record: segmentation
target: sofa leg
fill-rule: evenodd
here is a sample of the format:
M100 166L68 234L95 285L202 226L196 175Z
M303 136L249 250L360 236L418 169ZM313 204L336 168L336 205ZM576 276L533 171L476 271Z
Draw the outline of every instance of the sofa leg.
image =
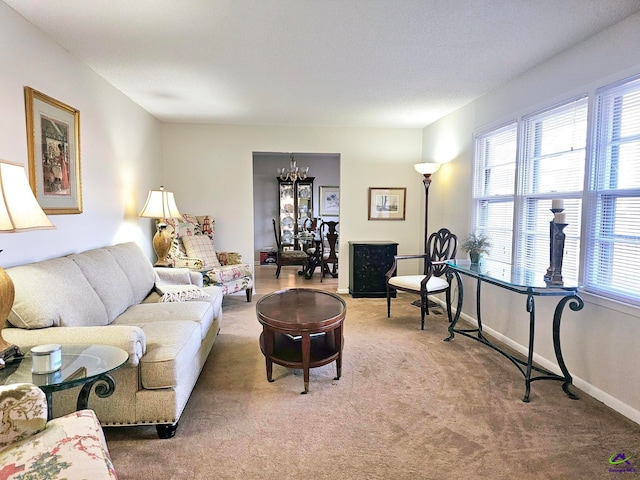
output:
M247 290L246 288L246 294L247 302L251 302L252 298L252 288L248 288Z
M156 425L156 429L158 434L159 439L168 439L174 437L178 426L178 421L174 424L166 424Z

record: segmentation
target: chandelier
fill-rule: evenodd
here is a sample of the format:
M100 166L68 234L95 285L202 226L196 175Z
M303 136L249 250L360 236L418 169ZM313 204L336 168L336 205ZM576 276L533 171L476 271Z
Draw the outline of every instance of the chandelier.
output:
M298 167L295 159L293 154L291 154L290 159L291 157L290 166L288 169L286 167L278 168L278 177L283 181L290 180L294 182L298 180L306 180L309 168L310 167Z

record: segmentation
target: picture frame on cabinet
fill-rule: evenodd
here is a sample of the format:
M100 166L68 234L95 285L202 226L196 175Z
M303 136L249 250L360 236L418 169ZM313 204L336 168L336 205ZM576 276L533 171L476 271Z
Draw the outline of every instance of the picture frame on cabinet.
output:
M338 186L320 186L320 216L339 216L340 198L340 190Z
M25 98L29 171L29 181L35 197L46 214L77 214L82 213L81 168L80 153L80 111L30 87L24 86Z
M368 220L405 220L406 210L406 187L369 187L368 212Z

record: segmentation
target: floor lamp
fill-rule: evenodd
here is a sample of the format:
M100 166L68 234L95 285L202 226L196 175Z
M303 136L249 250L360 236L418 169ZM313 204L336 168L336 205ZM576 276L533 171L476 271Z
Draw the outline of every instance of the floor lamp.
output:
M27 180L23 165L0 160L0 233L11 233L34 230L55 228L39 205ZM2 330L11 311L15 296L15 289L11 278L4 269L0 268L0 368L4 367L7 360L12 357L21 357L22 353L17 346L5 341L2 337Z
M425 189L425 207L424 230L424 253L428 255L428 240L429 236L428 223L428 210L429 188L431 181L431 175L439 169L441 165L440 163L428 163L420 163L414 165L414 169L419 173L423 175L423 181ZM420 299L412 304L421 307ZM427 260L425 259L424 271L426 271L426 266ZM430 301L430 306L435 304Z
M147 201L139 215L141 217L157 219L157 229L153 239L153 247L157 256L157 260L154 266L169 266L169 261L167 257L171 247L172 237L166 230L167 225L163 220L169 218L179 218L182 216L178 209L172 192L165 191L162 185L159 190L151 190L148 195Z

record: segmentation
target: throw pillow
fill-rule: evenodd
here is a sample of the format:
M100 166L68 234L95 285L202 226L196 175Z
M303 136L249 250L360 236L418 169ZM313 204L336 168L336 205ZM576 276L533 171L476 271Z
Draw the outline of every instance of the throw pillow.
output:
M209 237L205 235L195 235L191 236L186 236L182 237L183 242L188 256L194 258L200 258L203 262L203 266L206 268L222 266L221 265L215 253L215 248L213 243Z

